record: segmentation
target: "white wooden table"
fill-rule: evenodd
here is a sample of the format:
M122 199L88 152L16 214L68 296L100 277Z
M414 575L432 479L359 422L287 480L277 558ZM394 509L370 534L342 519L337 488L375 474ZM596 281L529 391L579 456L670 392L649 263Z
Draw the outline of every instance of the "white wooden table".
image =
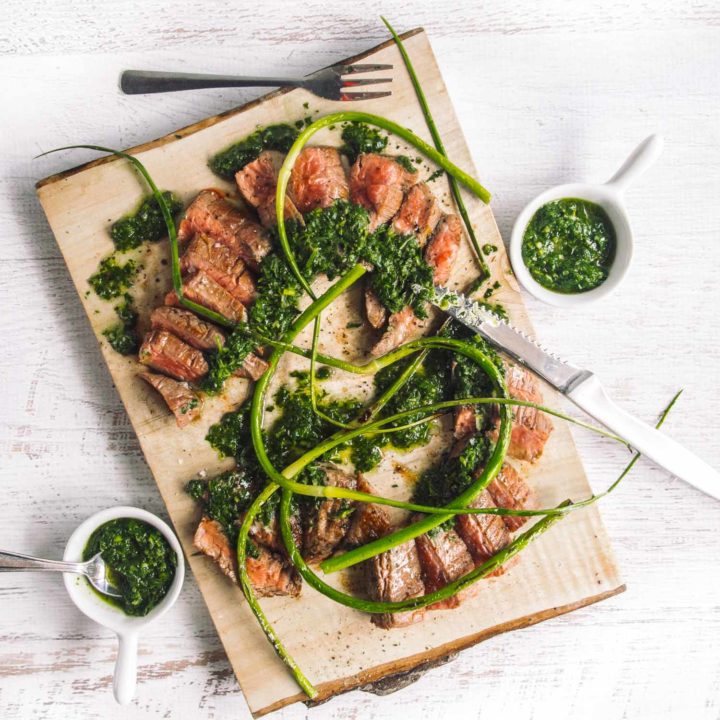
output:
M596 370L627 409L650 421L679 387L686 392L666 425L667 431L720 467L718 356L720 352L720 7L714 2L506 2L470 3L449 13L441 2L282 2L251 3L4 0L0 9L0 330L2 497L0 547L46 556L60 556L66 539L82 518L114 503L140 505L163 515L163 507L34 194L33 182L86 156L31 158L43 150L80 141L122 147L138 144L253 98L255 91L200 92L161 96L123 97L116 88L118 72L127 67L269 74L304 73L375 44L386 37L377 16L383 11L400 30L422 25L428 30L483 181L494 193L493 206L505 238L522 204L548 185L579 179L604 181L636 143L653 130L665 134L666 150L659 162L627 197L637 236L636 260L627 281L612 298L570 314L528 301L536 329L546 344ZM720 716L720 505L643 462L603 510L629 591L600 605L482 644L402 691L382 699L356 691L311 711L299 705L276 714L278 718L594 718L716 718ZM192 577L179 602L142 644L137 700L129 710L113 706L110 688L116 641L77 613L56 577L12 574L0 576L0 715L4 718L246 717L247 710ZM607 443L576 434L590 476L599 489L613 477L626 455Z

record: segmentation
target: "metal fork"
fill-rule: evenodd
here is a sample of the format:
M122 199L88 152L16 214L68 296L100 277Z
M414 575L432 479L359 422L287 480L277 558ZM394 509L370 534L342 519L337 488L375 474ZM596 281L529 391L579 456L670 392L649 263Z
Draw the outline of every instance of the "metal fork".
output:
M0 550L0 572L25 571L43 571L66 572L84 575L99 592L114 597L121 597L121 593L111 582L108 577L107 567L99 552L86 562L73 562L42 559L22 554Z
M392 82L392 78L373 78L343 79L345 75L393 69L393 64L338 64L323 69L299 79L288 78L250 77L150 71L126 70L121 74L120 87L125 94L138 94L157 93L209 88L246 87L296 87L303 88L322 98L341 101L353 101L379 98L391 95L391 91L371 92L347 92L350 88Z

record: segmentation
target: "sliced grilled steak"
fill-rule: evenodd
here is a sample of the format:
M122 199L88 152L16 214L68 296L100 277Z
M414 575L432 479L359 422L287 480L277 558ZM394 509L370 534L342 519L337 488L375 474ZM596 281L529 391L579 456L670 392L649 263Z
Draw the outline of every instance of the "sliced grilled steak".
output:
M198 234L194 237L181 259L181 267L184 274L201 270L246 306L255 299L256 287L255 280L246 267L246 263L226 245L205 235Z
M248 548L248 554L246 560L246 569L251 582L257 594L266 597L287 595L296 598L301 592L301 579L296 570L282 554L273 552L263 545L255 544L255 548Z
M459 217L451 214L444 217L437 227L425 250L425 261L434 269L434 284L443 285L448 281L457 258L463 233L462 224Z
M534 494L524 478L510 465L505 463L498 474L489 485L487 489L497 507L518 510L533 509L536 505L536 499ZM528 517L510 516L503 516L503 520L508 530L512 532L518 529L527 522Z
M305 513L303 539L303 557L309 563L317 563L330 556L335 549L342 541L351 525L355 503L340 499L327 499L315 501L308 505L309 509ZM329 463L322 466L326 476L326 485L355 489L357 479Z
M350 195L352 202L359 204L366 208L370 215L369 229L373 230L388 221L396 214L402 203L405 190L413 183L413 176L391 157L375 154L362 154L357 159L350 171Z
M359 502L352 516L350 527L344 539L345 544L351 546L360 546L384 536L389 533L391 528L389 517L383 506L373 503ZM357 479L357 489L362 492L374 494L374 490L366 480L360 475Z
M256 160L248 164L235 174L235 179L241 194L247 203L256 209L262 225L266 227L271 227L277 224L277 218L275 205L278 174L285 157L277 151L267 150L261 153ZM289 196L285 200L285 219L300 218L300 214Z
M243 304L203 271L199 271L183 280L183 292L189 299L207 308L218 312L228 320L235 323L244 322L246 318L246 310ZM179 302L176 292L172 291L165 296L165 305L177 306Z
M381 329L385 324L388 318L388 311L372 289L367 285L364 292L364 302L366 318L371 326L375 329Z
M245 358L241 367L235 373L236 376L248 378L257 381L264 373L268 367L268 363L257 355L250 353Z
M393 229L400 235L414 234L420 246L424 247L428 238L435 229L443 214L439 204L427 185L423 183L417 183L410 188L406 194L398 212L393 219Z
M275 514L267 525L260 518L256 518L251 526L249 533L249 537L255 542L264 546L276 553L287 554L277 514ZM291 515L291 526L296 545L300 548L302 547L302 530L300 517L295 513Z
M415 540L422 569L426 593L430 593L440 589L472 570L475 565L466 545L454 529L444 529L438 528L431 533L420 536ZM448 609L456 607L461 603L457 594L447 599L433 604L429 609Z
M425 250L425 259L434 270L434 282L444 284L449 278L453 266L456 260L462 235L462 226L456 215L447 215L441 220ZM419 321L409 306L390 316L387 328L383 336L371 350L373 356L381 356L391 351L403 343L415 333L419 326Z
M386 602L397 602L422 595L425 591L416 542L411 540L376 556L369 561L369 591L373 599ZM424 614L424 609L398 613L373 614L372 621L377 625L386 629L407 625L421 620Z
M202 408L202 401L198 394L194 392L187 383L177 381L163 375L146 372L142 372L138 375L158 391L175 417L178 427L182 428L201 415Z
M237 583L237 564L236 555L233 551L220 523L204 515L195 533L193 542L196 548L216 561L223 573L229 577Z
M477 431L477 418L474 405L462 405L455 411L454 430L454 436L457 440L461 440L469 436L474 435Z
M392 314L389 319L387 328L379 341L375 344L371 350L371 354L376 357L382 356L391 351L400 345L418 330L420 322L414 313L411 307L407 306L397 313Z
M467 547L476 566L481 565L503 548L510 542L510 537L506 526L501 517L497 515L485 514L471 515L458 515L456 522L457 531ZM468 506L474 508L489 507L496 507L488 491L484 489ZM492 575L499 575L503 573L503 568L499 568Z
M178 380L196 382L208 372L208 364L200 351L188 345L174 335L166 331L154 330L146 335L138 354L140 362Z
M185 342L200 350L215 350L225 342L225 334L216 326L199 318L190 311L178 307L160 306L153 310L150 317L151 327L156 330L165 330L172 333Z
M330 147L307 147L301 151L296 161L291 174L288 187L288 193L298 210L302 213L306 213L318 208L327 208L339 199L347 199L349 195L349 189L348 182L340 154L337 149Z
M241 210L227 201L219 190L208 189L200 192L186 212L185 220L181 225L181 236L186 239L192 234L198 233L207 235L229 247L232 252L246 261L252 269L256 270L264 257L271 249L271 243L265 230L257 223L245 216Z
M508 452L512 457L533 462L540 458L546 443L553 429L553 425L548 416L532 407L515 406L513 410L513 421L510 444ZM506 362L506 385L510 396L516 399L540 404L544 401L537 380L529 370ZM496 440L497 430L490 432L490 437Z
M273 552L262 544L254 543L248 547L246 569L251 582L258 595L263 596L288 595L295 597L301 592L301 580L294 568L282 555ZM196 548L216 561L223 573L238 583L237 562L236 555L220 523L205 516L201 520L194 537L194 544Z

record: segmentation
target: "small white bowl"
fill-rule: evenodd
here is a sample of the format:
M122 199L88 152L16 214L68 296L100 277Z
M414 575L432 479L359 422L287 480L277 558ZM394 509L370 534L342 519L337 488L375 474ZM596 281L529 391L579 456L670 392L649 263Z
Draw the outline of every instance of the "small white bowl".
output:
M611 179L604 184L573 183L556 186L540 194L525 206L514 223L510 243L510 259L515 276L523 287L532 295L543 302L560 307L573 307L595 301L611 293L623 280L631 263L633 252L633 233L623 200L623 191L648 168L653 164L662 151L663 145L662 135L654 134L645 139L631 154ZM544 287L533 279L522 258L522 243L526 228L537 210L545 204L563 198L577 198L596 203L605 210L614 228L616 235L616 245L615 256L607 278L600 286L588 291L574 294L555 292Z
M119 646L114 675L113 690L116 701L121 704L129 703L136 692L138 635L143 629L166 613L177 600L184 580L184 558L180 544L171 528L158 517L142 509L126 506L118 506L98 512L83 522L73 533L69 539L64 552L64 560L77 562L82 560L83 552L92 533L99 527L109 521L124 518L130 518L143 521L159 530L167 540L177 557L175 577L167 593L160 603L143 617L128 616L120 609L103 600L84 577L64 573L64 582L71 599L81 612L94 621L116 633L119 641Z

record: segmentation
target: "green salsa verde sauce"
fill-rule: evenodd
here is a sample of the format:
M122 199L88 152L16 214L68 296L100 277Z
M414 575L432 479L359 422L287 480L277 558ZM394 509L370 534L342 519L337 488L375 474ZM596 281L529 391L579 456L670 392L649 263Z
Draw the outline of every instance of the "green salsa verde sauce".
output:
M522 243L522 258L533 279L545 288L556 292L569 294L586 292L599 286L606 280L615 255L616 237L614 228L606 212L597 204L579 198L565 198L545 204L536 211L525 230Z
M175 577L177 558L176 554L160 531L145 522L130 518L122 518L107 522L95 530L88 541L82 557L87 561L100 552L106 565L110 582L122 592L120 598L101 595L103 599L120 608L129 616L143 616L152 610L166 595Z

